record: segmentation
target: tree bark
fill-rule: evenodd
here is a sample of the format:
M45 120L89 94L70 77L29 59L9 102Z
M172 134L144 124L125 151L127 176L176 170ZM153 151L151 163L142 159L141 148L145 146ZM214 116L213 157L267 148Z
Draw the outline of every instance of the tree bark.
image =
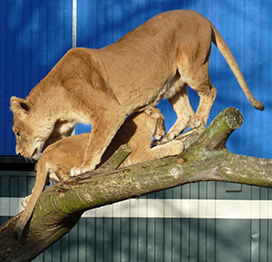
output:
M93 172L87 173L50 187L43 192L36 206L31 219L24 231L20 241L15 241L13 237L13 228L20 215L18 214L3 225L0 229L0 261L30 261L68 232L77 223L84 211L130 198L196 181L211 180L241 183L259 186L272 187L272 160L238 155L233 154L228 151L225 145L230 134L242 124L243 118L240 112L234 108L228 108L221 112L206 130L202 127L188 132L178 138L185 142L185 151L177 157L170 157L127 167L122 169L116 169L130 152L127 145L117 151L108 162Z

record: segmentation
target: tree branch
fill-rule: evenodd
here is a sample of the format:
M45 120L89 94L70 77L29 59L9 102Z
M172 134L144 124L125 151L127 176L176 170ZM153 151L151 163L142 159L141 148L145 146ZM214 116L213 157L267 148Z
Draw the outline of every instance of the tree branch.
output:
M169 188L191 182L206 180L212 180L242 183L259 186L272 187L272 180L271 176L272 160L236 155L229 152L225 146L227 140L231 133L242 124L243 118L240 112L233 108L228 108L220 113L203 134L204 127L190 131L178 138L185 140L186 150L180 155L176 157L170 157L115 170L124 159L120 160L120 154L128 154L128 149L117 151L110 161L115 165L107 163L95 171L68 180L64 183L54 185L45 190L38 201L32 217L24 231L21 240L17 242L13 238L13 228L20 214L16 215L0 228L0 261L29 261L55 242L70 230L77 222L84 211L90 209L113 203L122 200Z

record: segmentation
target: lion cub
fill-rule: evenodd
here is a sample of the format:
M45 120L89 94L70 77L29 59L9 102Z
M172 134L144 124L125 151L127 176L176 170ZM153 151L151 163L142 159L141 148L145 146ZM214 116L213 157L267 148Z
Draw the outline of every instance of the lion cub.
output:
M174 140L165 144L151 147L153 137L158 140L162 138L165 134L164 118L160 110L155 107L151 107L140 113L136 113L128 117L118 132L105 152L102 158L101 164L105 162L121 145L126 143L132 148L132 152L120 167L124 167L130 165L170 156L177 155L182 152L184 147L182 141ZM37 164L37 173L36 182L32 194L24 199L23 203L26 207L16 225L14 231L14 235L15 239L19 239L25 226L31 215L38 199L44 188L47 178L53 181L58 182L63 181L70 178L69 174L72 167L80 164L84 157L85 150L90 134L85 133L79 135L67 137L52 144L45 149Z

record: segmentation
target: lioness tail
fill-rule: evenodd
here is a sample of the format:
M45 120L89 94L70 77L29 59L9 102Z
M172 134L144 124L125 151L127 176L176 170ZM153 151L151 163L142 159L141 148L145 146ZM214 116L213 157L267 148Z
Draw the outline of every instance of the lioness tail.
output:
M223 38L214 26L211 24L213 35L212 40L227 62L236 78L247 98L253 107L260 110L264 110L264 107L263 103L254 98L246 82L238 65L234 57L229 48L225 42Z

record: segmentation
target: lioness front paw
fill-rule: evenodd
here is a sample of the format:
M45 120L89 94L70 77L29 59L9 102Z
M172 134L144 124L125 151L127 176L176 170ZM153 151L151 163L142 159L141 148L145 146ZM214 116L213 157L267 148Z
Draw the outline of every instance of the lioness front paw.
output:
M94 170L94 168L87 166L81 166L79 167L73 167L70 172L70 176L73 177L77 176L84 173L89 172Z
M70 172L70 176L73 177L77 176L81 174L82 174L82 172L80 168L81 167L73 167Z
M171 148L171 155L178 155L183 152L184 148L184 143L182 141L178 140L174 140L170 142L169 141L169 145Z

